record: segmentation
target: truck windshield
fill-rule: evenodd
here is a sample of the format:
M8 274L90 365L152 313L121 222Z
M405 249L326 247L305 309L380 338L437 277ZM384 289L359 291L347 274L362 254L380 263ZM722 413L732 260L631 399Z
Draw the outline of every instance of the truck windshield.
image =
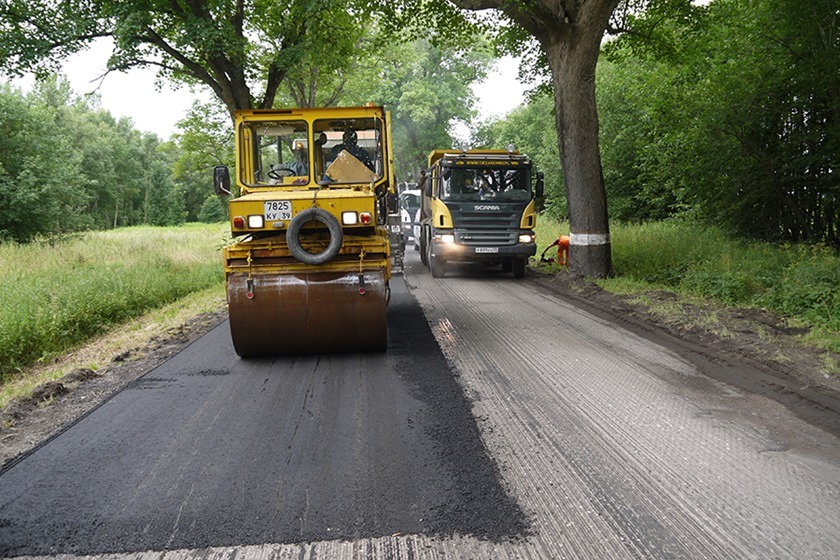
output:
M491 200L498 202L521 202L530 200L531 196L530 187L530 168L478 167L462 167L452 168L446 167L442 170L440 196L443 200L467 202L474 202Z
M243 148L249 145L253 160L252 176L241 177L246 184L269 185L298 184L307 184L309 180L309 157L307 143L308 124L304 121L280 121L276 122L256 122L243 124L244 129L242 136L244 140ZM248 166L239 166L246 175Z
M382 122L375 118L356 118L335 120L318 120L314 122L315 166L319 181L331 183L369 183L382 178L383 146Z

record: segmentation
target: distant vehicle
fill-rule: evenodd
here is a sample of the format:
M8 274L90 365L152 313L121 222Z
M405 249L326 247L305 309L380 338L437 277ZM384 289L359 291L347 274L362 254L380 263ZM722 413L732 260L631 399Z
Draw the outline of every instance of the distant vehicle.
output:
M407 188L401 191L399 195L400 218L405 242L408 245L413 245L415 249L419 249L419 242L415 235L415 226L421 202L421 191L417 189L415 184L409 183Z
M438 278L445 276L447 262L481 262L491 264L501 264L502 270L513 273L519 279L525 275L528 258L536 253L535 232L536 219L535 200L543 195L543 173L534 172L531 159L517 152L512 147L508 150L435 150L429 156L429 169L418 184L422 193L421 204L420 249L421 261L429 267L433 277Z

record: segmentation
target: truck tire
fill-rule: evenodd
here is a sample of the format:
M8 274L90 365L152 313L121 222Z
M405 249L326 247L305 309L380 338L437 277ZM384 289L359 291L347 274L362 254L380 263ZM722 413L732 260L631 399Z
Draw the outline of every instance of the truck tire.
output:
M295 216L289 224L286 238L289 249L298 261L311 265L319 265L331 261L339 252L343 242L343 233L337 218L325 210L318 208L308 208ZM321 253L310 253L301 246L300 239L300 233L303 225L310 221L318 221L326 225L330 236L329 244Z
M512 264L513 276L516 278L520 278L524 277L526 269L527 259L521 258L517 258L512 260Z
M427 242L425 233L421 231L420 240L420 245L419 249L421 261L424 266L428 266L428 261L427 248L428 244Z
M513 268L513 259L508 257L503 259L501 264L501 268L503 272L510 272Z
M442 257L436 256L429 254L429 267L433 278L441 278L445 277L445 272L446 262Z

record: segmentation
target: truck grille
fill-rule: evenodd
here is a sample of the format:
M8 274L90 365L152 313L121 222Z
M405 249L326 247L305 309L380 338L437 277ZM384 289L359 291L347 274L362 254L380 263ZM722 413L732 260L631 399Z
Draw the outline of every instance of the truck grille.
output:
M488 245L494 246L515 245L518 241L520 218L520 212L476 212L462 211L457 216L453 215L455 223L455 231L456 241L465 245L481 246Z

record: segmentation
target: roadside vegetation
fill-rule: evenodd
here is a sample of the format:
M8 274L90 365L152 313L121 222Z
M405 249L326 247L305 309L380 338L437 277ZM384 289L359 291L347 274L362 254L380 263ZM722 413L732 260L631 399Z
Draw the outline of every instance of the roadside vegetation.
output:
M614 276L597 282L601 287L614 293L641 294L653 290L667 290L688 299L705 299L729 306L767 309L784 318L793 326L809 327L809 333L803 340L812 345L840 353L840 258L834 250L823 245L781 244L745 240L733 237L720 228L686 221L673 220L639 224L613 223L611 230ZM568 224L543 217L538 224L538 255L561 233L568 233ZM556 264L548 265L538 265L540 270L552 272L560 270ZM556 257L556 250L552 248L546 255Z
M170 228L146 226L119 229L105 232L90 232L50 242L33 241L27 244L5 243L0 246L0 382L11 381L26 366L46 361L115 326L191 294L223 283L220 248L227 239L226 230L221 224L194 224Z

